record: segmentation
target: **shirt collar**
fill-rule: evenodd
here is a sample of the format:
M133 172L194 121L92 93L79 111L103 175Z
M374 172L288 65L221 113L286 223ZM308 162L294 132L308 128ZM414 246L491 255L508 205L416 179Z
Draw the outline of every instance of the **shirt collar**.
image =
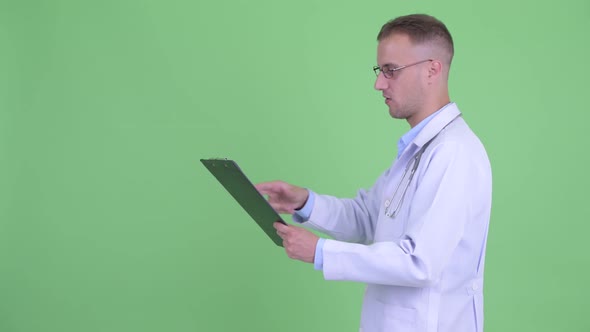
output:
M422 130L434 117L441 112L448 106L455 103L449 103L444 106L423 120L412 128L399 139L398 144L398 152L397 156L399 157L409 144L411 142L415 139Z

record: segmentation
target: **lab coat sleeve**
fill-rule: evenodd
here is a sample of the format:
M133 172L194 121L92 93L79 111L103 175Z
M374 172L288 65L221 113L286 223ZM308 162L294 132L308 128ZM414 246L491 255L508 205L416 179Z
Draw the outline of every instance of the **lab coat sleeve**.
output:
M485 173L485 165L481 166L478 158L473 158L466 147L457 142L445 142L434 148L428 159L421 162L428 162L420 171L416 189L410 207L406 228L398 242L380 242L369 245L364 245L330 240L326 240L323 250L324 260L323 264L324 278L331 280L345 280L377 284L416 287L425 287L436 283L458 244L462 236L475 202L485 194L485 188L480 188L478 176Z
M314 206L308 222L304 222L304 226L317 230L332 237L337 240L358 243L368 243L372 241L374 234L375 223L379 212L379 199L383 184L383 180L388 174L390 170L386 170L379 178L373 186L368 190L359 190L355 198L351 198L342 199L326 195L316 195Z

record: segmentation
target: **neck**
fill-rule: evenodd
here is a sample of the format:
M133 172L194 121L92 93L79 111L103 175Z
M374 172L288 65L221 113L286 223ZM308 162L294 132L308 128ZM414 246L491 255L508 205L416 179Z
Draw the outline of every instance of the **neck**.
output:
M421 111L416 113L415 115L407 119L408 122L412 129L414 127L429 116L437 111L449 103L450 103L450 98L448 92L444 91L441 95L436 98L431 100L424 103Z

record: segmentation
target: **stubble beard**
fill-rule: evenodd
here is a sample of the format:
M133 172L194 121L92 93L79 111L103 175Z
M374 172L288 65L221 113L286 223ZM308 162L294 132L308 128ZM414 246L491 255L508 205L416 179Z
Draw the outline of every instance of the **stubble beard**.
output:
M395 107L390 107L389 110L390 115L392 118L399 119L407 120L413 115L417 113L417 107L409 106L407 106L391 105Z
M423 100L420 94L412 94L406 96L405 101L403 105L397 103L393 103L390 107L389 112L392 117L396 119L401 119L405 120L409 122L412 117L420 113L423 106Z

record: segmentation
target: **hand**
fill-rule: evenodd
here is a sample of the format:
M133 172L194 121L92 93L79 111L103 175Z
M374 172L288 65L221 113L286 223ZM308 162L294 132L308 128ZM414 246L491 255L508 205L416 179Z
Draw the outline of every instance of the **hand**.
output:
M313 233L303 228L291 225L285 225L276 221L273 225L279 235L283 240L283 246L289 258L300 260L309 263L313 263L315 258L315 250L319 237Z
M309 194L306 189L292 185L282 181L272 181L255 185L256 189L263 195L268 195L268 200L271 206L278 212L292 214L298 209L302 208L307 200Z

